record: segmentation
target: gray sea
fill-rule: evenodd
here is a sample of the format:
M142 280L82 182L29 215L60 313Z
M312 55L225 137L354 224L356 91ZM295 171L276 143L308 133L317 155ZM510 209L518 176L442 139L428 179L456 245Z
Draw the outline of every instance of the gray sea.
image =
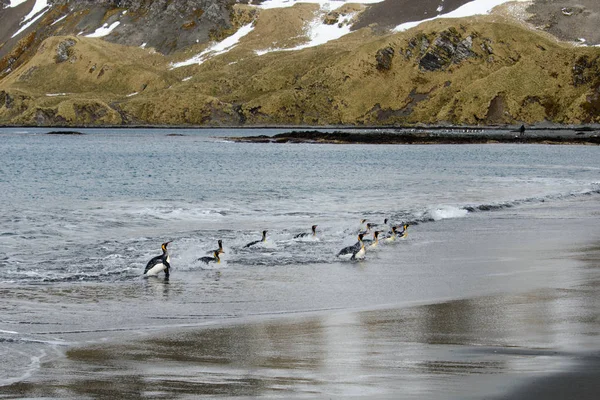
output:
M82 129L83 135L48 135L45 128L0 128L0 216L0 397L98 398L88 379L110 382L135 375L136 384L114 390L135 390L135 398L185 398L201 394L232 397L413 397L466 398L461 387L466 375L474 388L489 375L554 372L572 365L573 356L548 363L546 351L570 355L599 350L597 298L600 269L596 258L600 244L600 149L595 146L510 145L353 145L232 143L224 137L280 133L284 130ZM387 232L386 218L393 224L410 223L407 238L368 251L363 261L349 262L336 258L338 250L354 243L363 218ZM170 240L171 278L143 278L144 266ZM222 239L225 249L220 265L197 262ZM246 250L243 245L259 238L268 229L267 242ZM317 237L293 238L317 224ZM481 348L486 352L457 355L465 346ZM507 349L528 348L529 356L507 353ZM487 385L479 393L497 393L497 386ZM118 369L106 360L123 357ZM90 348L107 354L87 358ZM489 355L500 349L504 359ZM175 350L168 360L160 356Z

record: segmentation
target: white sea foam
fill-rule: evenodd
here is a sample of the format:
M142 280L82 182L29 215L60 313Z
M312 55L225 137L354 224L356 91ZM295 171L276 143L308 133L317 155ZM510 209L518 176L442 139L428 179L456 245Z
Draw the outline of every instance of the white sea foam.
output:
M433 208L428 211L429 216L434 220L437 221L445 219L460 218L464 217L468 214L467 210L453 206L438 206L440 207Z

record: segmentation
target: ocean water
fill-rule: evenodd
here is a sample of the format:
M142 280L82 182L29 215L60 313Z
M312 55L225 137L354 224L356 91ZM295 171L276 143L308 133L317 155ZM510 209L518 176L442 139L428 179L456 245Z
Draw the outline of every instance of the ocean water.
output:
M0 278L0 355L5 362L0 367L0 386L31 379L44 361L61 356L68 347L134 335L143 336L168 328L208 325L246 318L364 308L488 293L493 278L496 292L534 283L523 281L522 264L505 267L510 254L487 248L503 271L460 261L460 271L445 272L429 258L433 247L441 256L452 254L457 261L456 246L445 247L444 235L477 243L478 230L500 216L535 216L536 223L520 233L519 241L528 240L535 246L535 238L559 229L553 221L581 217L597 207L600 196L600 155L598 147L526 145L444 145L436 146L277 144L232 143L225 136L273 134L281 131L243 130L88 129L80 136L46 135L47 129L0 129L3 159L0 165ZM342 247L354 244L363 217L381 226L387 217L394 224L411 223L406 240L368 252L365 260L357 263L339 261L335 256ZM170 240L171 279L141 277L148 259L160 254L160 244ZM196 261L216 246L221 238L226 249L221 263L206 265ZM249 250L242 247L267 229L269 241ZM317 238L293 239L296 233L307 232L317 223ZM541 266L532 259L525 269L533 274ZM557 272L560 267L544 257L544 267ZM472 259L485 256L475 250ZM540 246L540 253L553 250ZM548 283L543 276L537 284Z

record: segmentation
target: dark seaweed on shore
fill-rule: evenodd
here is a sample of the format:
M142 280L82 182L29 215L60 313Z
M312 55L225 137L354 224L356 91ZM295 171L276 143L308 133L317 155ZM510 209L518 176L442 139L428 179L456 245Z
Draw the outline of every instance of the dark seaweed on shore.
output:
M428 133L413 133L367 132L361 133L336 131L332 132L310 131L292 131L271 136L262 135L250 137L230 137L229 140L240 142L265 143L320 143L343 144L471 144L494 143L518 143L541 144L589 144L600 145L600 137L595 136L589 137L576 137L572 135L559 136L537 135L516 135L512 133L500 134L482 134L474 133L464 134Z

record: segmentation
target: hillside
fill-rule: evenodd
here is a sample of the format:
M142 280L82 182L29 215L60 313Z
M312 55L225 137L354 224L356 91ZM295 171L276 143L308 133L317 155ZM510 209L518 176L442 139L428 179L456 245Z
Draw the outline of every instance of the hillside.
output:
M0 38L0 125L201 125L205 126L270 125L360 125L553 123L572 124L600 122L600 48L594 46L600 39L594 24L599 5L582 0L576 8L562 5L560 1L487 2L500 4L491 12L478 0L381 1L367 0L356 3L308 1L291 5L271 0L259 5L217 0L157 1L12 1L2 0ZM572 21L579 21L579 46L568 40Z

